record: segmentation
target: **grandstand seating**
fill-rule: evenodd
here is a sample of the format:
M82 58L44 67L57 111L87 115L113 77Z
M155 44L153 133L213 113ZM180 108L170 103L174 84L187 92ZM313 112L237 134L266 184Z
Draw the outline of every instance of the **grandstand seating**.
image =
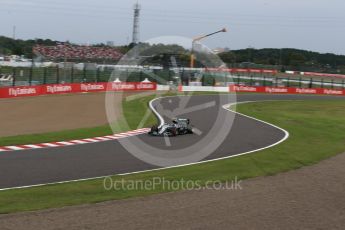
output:
M60 44L62 45L50 46L46 46L38 45L34 46L33 51L35 54L44 57L48 59L76 59L81 60L90 59L94 60L95 59L107 59L116 60L121 59L122 55L116 48L106 47L82 46L73 45L67 44Z

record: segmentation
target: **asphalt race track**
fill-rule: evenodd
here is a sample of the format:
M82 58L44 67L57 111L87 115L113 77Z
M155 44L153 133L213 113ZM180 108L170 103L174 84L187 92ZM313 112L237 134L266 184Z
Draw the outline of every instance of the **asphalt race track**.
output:
M96 143L53 148L17 151L0 153L0 189L41 184L75 180L154 169L159 167L144 162L135 157L124 148L119 140ZM234 102L234 98L230 98L226 95L218 96L214 95L190 97L186 109L186 113L180 116L190 118L193 124L201 133L197 134L169 138L169 144L163 137L152 137L145 134L135 137L129 137L127 141L144 143L163 150L174 150L178 153L183 153L182 149L199 142L205 144L204 138L213 127L213 123L220 115L223 119L234 119L231 131L226 135L225 139L205 160L220 158L238 154L265 147L280 141L286 135L283 131L263 123L228 111L222 108L223 104ZM304 100L323 99L345 100L343 97L329 96L285 95L251 94L238 94L236 102L271 100ZM180 97L157 99L154 104L159 113L168 121L165 111L172 110L178 106ZM190 108L196 108L196 110L187 110ZM226 120L222 125L228 125Z

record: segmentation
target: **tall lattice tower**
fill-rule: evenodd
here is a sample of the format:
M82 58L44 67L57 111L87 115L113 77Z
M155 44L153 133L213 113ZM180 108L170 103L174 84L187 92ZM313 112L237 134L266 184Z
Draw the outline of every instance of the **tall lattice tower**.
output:
M139 42L140 23L140 13L141 7L139 3L136 3L134 6L134 13L133 28L132 43L134 44L138 44Z

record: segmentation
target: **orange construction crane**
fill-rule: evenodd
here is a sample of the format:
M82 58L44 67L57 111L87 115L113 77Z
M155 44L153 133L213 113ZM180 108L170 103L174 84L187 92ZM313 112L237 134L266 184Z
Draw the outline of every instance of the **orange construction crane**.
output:
M223 29L209 34L196 37L192 40L192 46L190 62L190 67L193 68L194 68L195 57L194 52L194 46L195 42L199 41L205 38L213 35L219 33L223 32L227 32L227 30L228 29L224 28Z

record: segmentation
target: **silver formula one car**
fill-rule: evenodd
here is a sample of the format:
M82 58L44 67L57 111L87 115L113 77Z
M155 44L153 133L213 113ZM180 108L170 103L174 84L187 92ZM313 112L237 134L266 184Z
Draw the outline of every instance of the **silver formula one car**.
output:
M175 136L179 135L192 134L193 132L192 127L190 124L190 120L188 119L176 118L175 120L174 118L171 124L165 124L159 127L160 126L153 126L148 134L154 136Z

